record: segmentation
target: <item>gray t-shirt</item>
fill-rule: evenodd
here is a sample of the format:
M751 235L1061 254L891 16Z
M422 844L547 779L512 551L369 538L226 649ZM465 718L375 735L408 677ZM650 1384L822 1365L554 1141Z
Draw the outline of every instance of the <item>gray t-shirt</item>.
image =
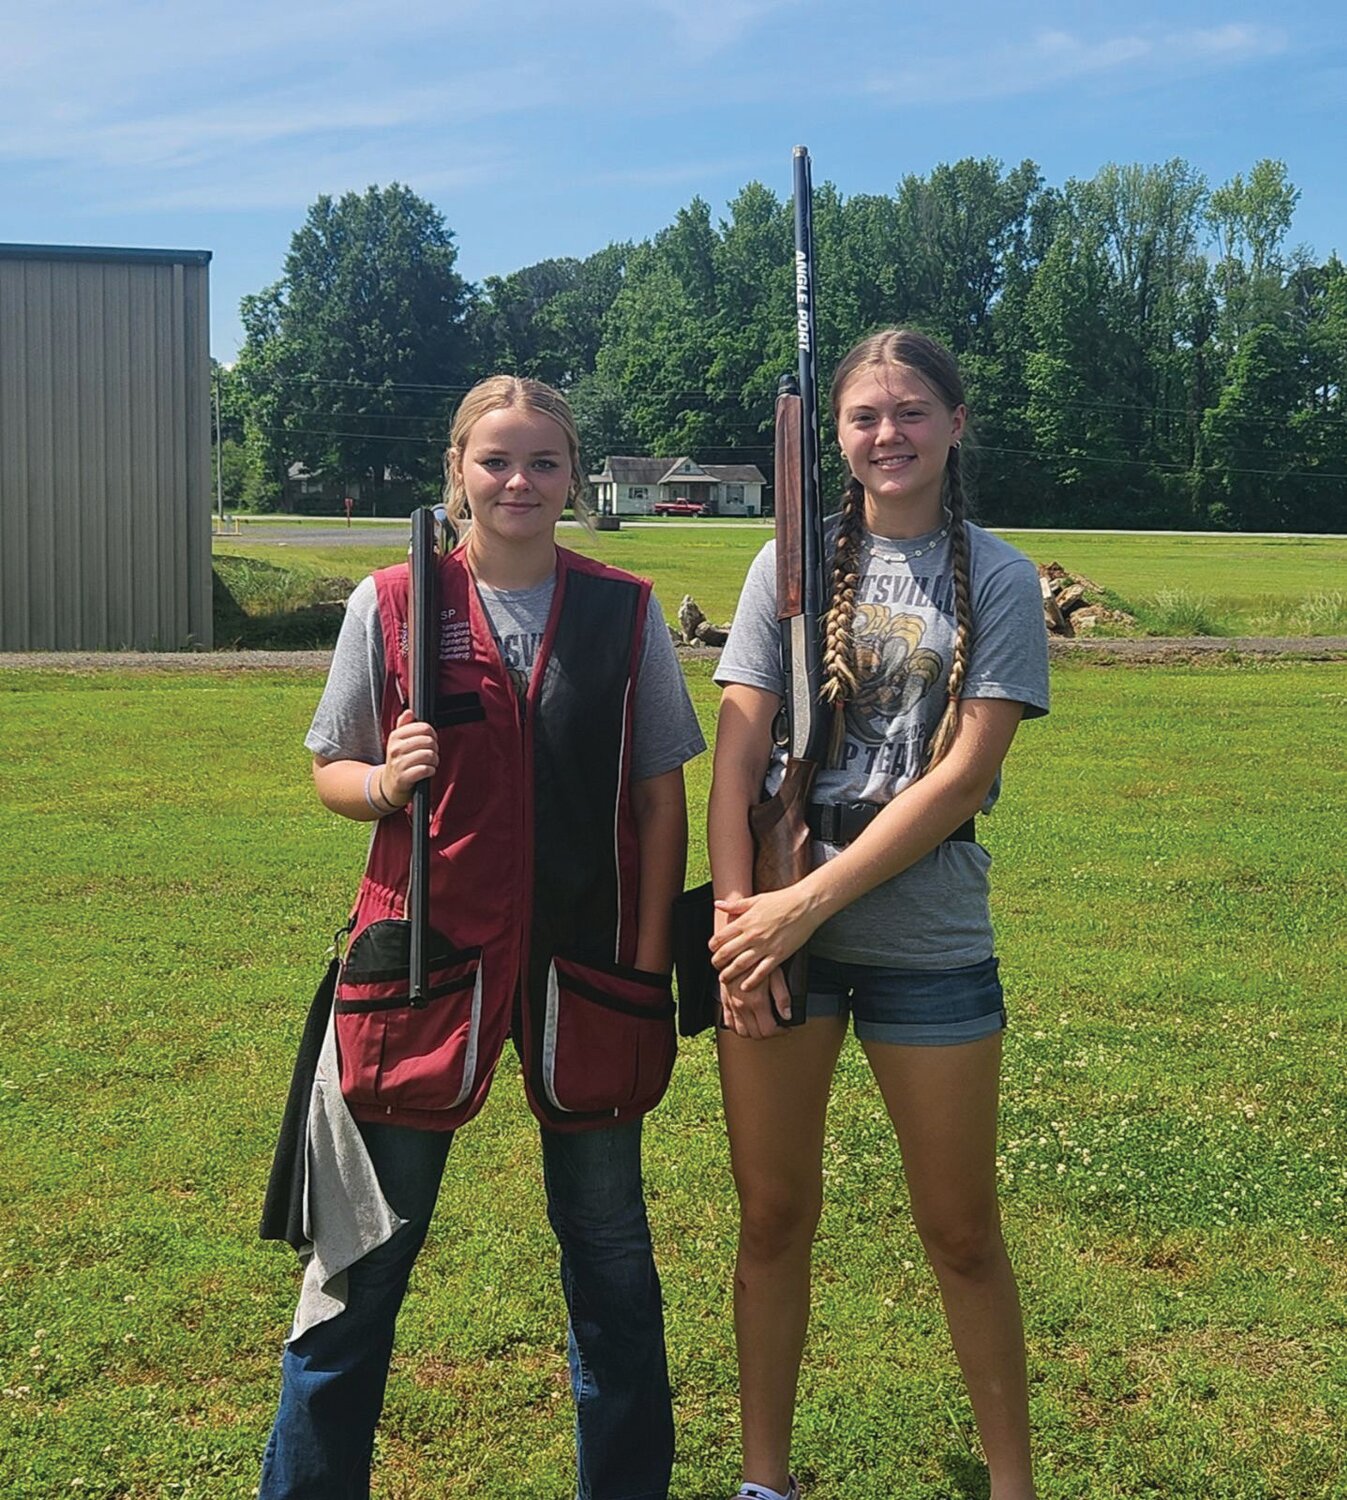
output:
M312 753L330 759L352 759L374 764L383 760L384 748L379 718L386 667L374 579L365 578L349 598L326 686L304 743ZM632 780L642 780L673 770L706 748L662 612L652 592L642 640L633 716ZM555 589L555 575L538 585L523 590L497 590L478 584L478 591L506 666L519 689L525 690L544 633Z
M818 802L890 801L919 776L929 738L944 710L955 632L951 546L936 533L900 542L864 533L853 632L862 679L861 690L847 708L843 755L839 769L819 769L811 797ZM810 950L831 958L909 969L955 968L983 961L994 951L987 892L990 855L980 844L951 840L861 897L818 929ZM1027 719L1048 712L1047 635L1036 568L1022 553L979 527L968 526L974 640L962 696L1020 701ZM775 542L770 542L750 567L715 681L750 685L781 696L785 690L775 598ZM774 749L765 789L774 792L785 768L785 750ZM813 850L816 865L836 855L836 848L816 841ZM999 774L982 808L990 812L999 793ZM826 546L831 550L836 520L827 526Z

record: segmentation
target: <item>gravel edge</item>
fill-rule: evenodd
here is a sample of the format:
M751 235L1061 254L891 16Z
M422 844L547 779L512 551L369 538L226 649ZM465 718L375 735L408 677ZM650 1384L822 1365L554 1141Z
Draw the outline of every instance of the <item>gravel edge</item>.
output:
M1211 660L1270 659L1347 660L1347 637L1243 638L1138 638L1050 639L1050 657L1096 661L1102 664L1157 664ZM326 672L332 651L256 651L193 652L189 653L81 652L0 653L0 671L42 671L74 674L158 672L163 673ZM694 659L717 659L719 648L679 647L679 654Z

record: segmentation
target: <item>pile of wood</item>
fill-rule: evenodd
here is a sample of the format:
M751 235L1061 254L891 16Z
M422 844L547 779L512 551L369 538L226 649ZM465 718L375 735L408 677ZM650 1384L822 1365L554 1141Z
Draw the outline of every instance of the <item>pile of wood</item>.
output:
M1046 623L1049 634L1058 637L1072 637L1078 634L1088 634L1103 625L1135 625L1135 617L1124 611L1109 608L1104 602L1101 587L1083 575L1069 573L1057 561L1038 567Z
M710 623L692 596L688 595L683 598L678 611L679 628L670 627L676 644L697 645L720 647L724 645L728 637L729 625L715 626Z
M1106 604L1101 587L1083 575L1070 573L1055 561L1038 567L1046 624L1050 635L1062 638L1088 634L1104 626L1130 626L1136 623L1135 617L1124 611L1111 608ZM686 595L679 606L676 625L670 622L670 631L676 645L723 647L730 625L716 626L711 624L692 596Z

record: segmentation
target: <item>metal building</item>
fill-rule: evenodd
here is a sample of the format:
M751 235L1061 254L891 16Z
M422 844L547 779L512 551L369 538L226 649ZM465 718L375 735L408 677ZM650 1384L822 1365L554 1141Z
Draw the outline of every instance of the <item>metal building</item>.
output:
M209 648L212 641L208 251L140 250L0 244L0 651Z

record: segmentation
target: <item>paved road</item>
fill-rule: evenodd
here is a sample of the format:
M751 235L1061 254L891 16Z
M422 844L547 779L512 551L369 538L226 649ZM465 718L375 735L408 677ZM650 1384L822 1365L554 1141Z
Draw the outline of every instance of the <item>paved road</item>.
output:
M262 543L322 546L380 546L402 541L410 535L407 518L396 518L385 521L369 522L347 529L339 520L327 525L290 526L284 522L268 523L243 522L239 534L225 533L219 540L228 543ZM1223 539L1317 540L1340 541L1347 539L1338 534L1304 533L1246 533L1161 530L1111 530L1054 527L1044 528L1009 527L992 529L1002 534L1089 535L1169 537ZM716 518L674 518L644 519L623 517L622 529L662 529L671 528L768 530L773 524L770 518L757 522ZM563 520L562 527L575 528L579 523Z
M244 522L238 535L228 531L215 539L226 552L234 544L256 544L322 546L380 546L401 544L409 539L409 522L404 518L369 524L348 529L338 521L329 526L287 527L284 523L252 525ZM755 523L710 519L624 520L621 529L644 529L661 530L669 528L720 529L747 529L755 534L772 529L771 520ZM565 521L559 524L565 529L579 529L578 523Z

